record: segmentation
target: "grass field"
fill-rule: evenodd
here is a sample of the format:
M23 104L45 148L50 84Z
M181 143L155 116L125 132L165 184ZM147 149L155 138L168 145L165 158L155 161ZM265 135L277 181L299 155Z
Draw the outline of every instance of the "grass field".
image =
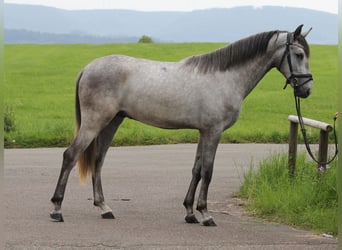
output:
M284 155L274 155L262 161L259 166L253 167L245 174L243 183L238 193L239 196L245 198L247 207L251 214L270 220L288 224L293 226L297 226L312 230L318 233L328 233L334 235L338 235L338 214L337 169L337 161L332 162L330 169L322 173L318 173L314 163L306 158L304 153L298 157L296 173L295 177L289 178L287 163L288 158L285 153Z
M88 63L95 58L110 54L123 54L132 56L165 61L177 61L188 56L211 51L225 45L214 43L188 43L184 44L122 44L100 45L5 45L5 110L10 121L14 125L5 134L5 147L27 147L66 146L72 140L74 133L74 103L75 81L78 72ZM238 122L222 136L222 142L232 142L236 143L249 142L277 143L286 142L288 137L289 124L286 117L290 114L295 114L293 95L290 87L283 91L285 80L279 72L272 70L259 84L245 101ZM314 80L313 94L307 99L302 102L302 112L304 116L330 123L337 107L337 46L312 45L310 65ZM197 132L189 130L163 130L150 127L127 119L118 131L114 145L156 144L173 143L197 142ZM318 138L318 131L308 129L308 133L311 138Z

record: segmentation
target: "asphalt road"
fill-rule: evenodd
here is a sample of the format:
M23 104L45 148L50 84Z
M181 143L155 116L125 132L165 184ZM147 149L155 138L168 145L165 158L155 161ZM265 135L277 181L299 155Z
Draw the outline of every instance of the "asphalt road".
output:
M5 167L4 204L6 213L4 227L6 234L6 249L168 249L238 249L292 249L338 249L337 240L290 227L249 217L245 214L240 201L232 197L232 193L238 189L243 177L243 173L252 162L256 163L262 158L273 153L288 150L284 145L235 144L231 145L220 145L217 154L212 182L209 192L209 208L218 226L209 228L197 224L191 225L184 222L185 209L181 206L189 184L196 145L176 145L111 148L107 155L102 176L105 197L108 205L113 208L116 220L104 220L100 218L100 211L93 207L91 181L84 185L79 184L76 168L70 175L63 207L64 223L51 222L48 217L52 207L49 201L53 193L59 173L63 150L59 148L45 149L17 149L5 150Z

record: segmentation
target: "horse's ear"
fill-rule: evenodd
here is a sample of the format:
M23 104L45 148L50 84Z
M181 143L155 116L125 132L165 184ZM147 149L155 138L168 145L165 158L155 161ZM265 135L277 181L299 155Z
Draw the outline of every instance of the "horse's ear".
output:
M294 33L294 40L296 40L301 34L302 29L303 25L302 23L301 25L299 25L296 29Z
M304 38L311 32L312 28L312 27L306 32L302 33L302 35Z

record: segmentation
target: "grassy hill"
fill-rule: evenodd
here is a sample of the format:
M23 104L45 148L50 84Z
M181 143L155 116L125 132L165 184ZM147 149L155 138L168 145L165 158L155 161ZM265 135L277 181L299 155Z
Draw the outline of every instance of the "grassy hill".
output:
M74 102L75 82L78 72L88 63L95 58L110 54L123 54L132 56L165 61L177 61L188 56L208 52L225 45L216 43L192 43L176 44L121 44L99 45L5 45L5 108L6 118L13 123L5 134L5 147L26 147L67 146L71 141L74 134ZM286 91L282 90L285 80L279 72L272 70L259 84L247 98L244 102L239 120L233 127L225 132L222 138L222 143L239 142L280 143L287 141L289 126L287 119L288 114L295 114L295 109L292 91L289 86ZM310 65L314 78L314 85L313 94L307 99L302 102L302 112L304 116L330 123L337 107L337 46L317 45L311 45L311 54ZM163 130L150 127L127 119L121 127L113 144L118 145L152 144L197 142L197 131L189 130ZM308 129L308 133L311 138L318 138L318 131Z

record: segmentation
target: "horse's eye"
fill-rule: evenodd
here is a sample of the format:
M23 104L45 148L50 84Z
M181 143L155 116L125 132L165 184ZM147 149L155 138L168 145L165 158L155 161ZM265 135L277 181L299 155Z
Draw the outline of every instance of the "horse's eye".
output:
M296 57L300 60L303 60L304 56L304 54L302 53L296 53Z

